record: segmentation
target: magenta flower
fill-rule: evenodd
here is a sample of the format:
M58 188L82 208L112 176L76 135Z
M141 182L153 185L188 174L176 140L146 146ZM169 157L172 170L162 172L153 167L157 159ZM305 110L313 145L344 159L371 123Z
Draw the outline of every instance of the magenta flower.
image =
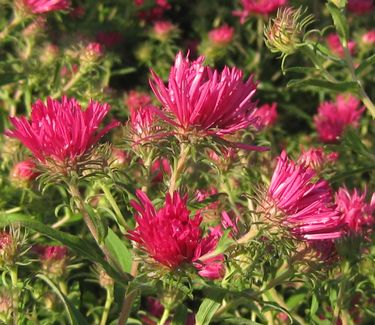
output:
M364 34L361 39L364 44L367 45L374 45L375 43L375 29L372 29Z
M344 53L344 49L338 34L334 33L330 33L326 38L327 44L332 53L338 56L338 57L343 58L345 54ZM348 47L350 54L354 55L356 48L357 45L355 41L348 41Z
M61 101L48 98L45 105L40 99L32 106L31 120L29 121L24 117L11 117L10 119L15 128L14 130L8 130L4 133L10 137L16 138L24 144L42 164L46 164L51 161L60 166L68 166L73 167L82 155L88 153L91 148L98 142L100 138L113 128L120 124L117 122L112 122L104 128L99 131L99 125L107 114L110 108L108 104L102 105L94 101L90 101L87 109L83 110L76 100L72 98L63 97Z
M331 101L323 102L318 109L318 114L314 116L315 125L321 141L327 143L332 143L337 142L342 135L346 127L350 126L354 127L358 127L359 121L362 114L366 107L360 106L360 101L351 95L344 96L340 95L336 97L336 102Z
M53 11L64 10L69 8L70 4L70 0L21 0L23 4L24 7L34 14L41 14Z
M164 85L163 81L152 71L153 80L150 80L151 88L166 111L159 111L159 115L168 122L179 128L182 133L191 132L202 135L212 135L221 136L234 133L239 130L244 129L253 124L256 120L252 116L256 106L252 99L256 90L256 85L251 76L244 84L242 71L236 68L225 67L223 71L219 72L203 65L204 57L199 57L196 61L190 62L187 56L185 59L180 51L177 56L169 76L168 88ZM163 112L170 113L171 119Z
M137 109L133 108L130 109L130 115L129 119L131 128L134 135L134 139L136 142L149 136L153 133L153 127L156 117L154 112L154 108L150 106L146 106L142 107L138 107Z
M278 117L277 108L277 103L273 103L271 104L265 104L258 108L255 112L254 117L258 118L257 124L258 124L260 129L263 129L271 126L275 124Z
M17 182L26 183L28 183L35 179L38 175L38 174L35 162L31 159L29 159L19 162L15 165L13 167L10 174L11 178Z
M318 172L322 170L325 166L336 161L338 158L338 153L336 152L332 152L327 154L322 147L317 147L319 148L311 148L306 151L302 149L302 152L298 159L298 164L302 164L313 169L314 170Z
M375 201L375 193L373 193L369 204L366 201L366 189L361 195L356 189L351 193L345 188L340 188L336 194L335 201L337 205L338 210L342 212L347 228L349 233L355 234L359 234L367 230L371 229L374 223Z
M270 211L277 211L281 216L282 225L287 227L293 235L304 240L318 240L339 238L342 234L342 221L341 214L337 211L332 199L331 190L327 182L321 179L316 180L317 176L316 172L309 168L303 165L297 164L289 160L285 151L283 151L280 156L269 187L266 202L270 207Z
M168 38L172 32L176 30L176 26L169 21L161 20L162 21L158 21L154 22L153 27L153 32L157 39L161 40L161 41L169 39Z
M287 4L287 0L241 0L241 3L244 10L232 12L235 16L239 16L241 20L241 23L244 23L247 18L251 15L261 15L266 16L274 12L279 8Z
M202 220L201 214L197 212L194 217L190 218L190 212L187 207L187 196L181 197L177 191L171 196L167 193L165 205L157 211L149 199L144 192L137 190L137 196L141 204L132 200L131 204L137 212L135 216L138 226L128 234L129 239L137 243L141 249L147 253L153 260L173 271L181 268L185 265L193 265L201 276L213 279L223 276L223 256L219 255L208 259L204 261L199 260L203 256L214 251L220 238L216 235L210 233L204 236L200 227Z
M226 23L222 26L214 29L209 32L208 35L209 40L215 45L218 46L225 46L232 42L234 33L234 27L229 27Z
M349 11L355 14L361 15L369 13L373 10L374 6L373 5L373 0L348 0L347 8L348 10Z

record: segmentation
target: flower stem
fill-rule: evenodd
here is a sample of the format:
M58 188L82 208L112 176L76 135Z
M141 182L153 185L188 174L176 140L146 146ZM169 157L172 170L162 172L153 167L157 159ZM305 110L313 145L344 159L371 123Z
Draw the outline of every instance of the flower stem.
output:
M347 64L353 81L357 83L359 88L359 92L360 98L361 99L363 103L369 111L373 119L375 119L375 105L369 97L366 92L361 81L356 75L352 57L348 48L347 44L343 45L345 57L344 55L344 57Z
M12 295L13 315L13 325L17 325L18 323L18 311L19 305L18 307L19 301L18 282L18 268L16 264L10 271L11 280L12 284Z
M16 15L10 22L7 26L5 26L3 30L0 34L0 41L1 41L6 38L13 29L19 25L22 21L22 19L18 16Z
M118 321L118 325L125 325L130 314L131 308L136 297L138 292L137 290L133 290L128 294L125 295L123 304Z
M343 311L342 309L343 303L345 299L347 282L348 282L347 274L349 271L350 267L349 263L345 260L343 267L342 275L341 280L339 284L339 291L334 311L331 325L336 325L340 315Z
M190 151L190 146L186 144L183 142L181 142L180 149L180 155L178 160L173 171L170 182L169 191L170 194L173 195L173 193L176 189L177 185L177 182L179 178L181 173L183 172L188 155Z
M113 288L112 286L108 288L106 288L106 299L102 316L101 320L100 325L106 325L108 318L110 309L112 304L114 300L113 295Z
M119 225L125 229L123 230L128 230L129 228L128 224L126 223L125 219L122 214L120 209L111 192L107 185L102 182L99 183L101 188L104 193L106 199L110 204L114 211L116 216L116 220Z
M168 318L170 314L170 310L167 308L165 308L162 316L159 322L158 321L158 325L164 325Z

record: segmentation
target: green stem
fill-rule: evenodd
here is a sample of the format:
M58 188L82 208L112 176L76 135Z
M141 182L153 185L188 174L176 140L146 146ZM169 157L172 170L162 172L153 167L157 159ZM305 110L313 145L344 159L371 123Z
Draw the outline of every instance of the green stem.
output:
M188 155L190 151L190 146L182 142L181 141L180 150L180 155L176 165L173 171L170 182L169 191L170 194L173 195L173 193L176 189L178 180L185 167L185 164L187 160Z
M339 284L339 291L334 311L331 325L336 325L340 315L343 311L342 309L345 298L346 292L346 288L348 281L347 273L349 273L350 266L348 262L344 262L344 263L341 280Z
M18 26L22 21L22 19L18 16L16 15L8 25L4 27L3 31L0 34L0 41L4 40L14 28Z
M170 310L166 308L165 308L162 316L159 322L158 321L158 325L164 325L168 318L170 314Z
M13 315L13 325L18 325L18 311L19 305L18 307L19 301L18 282L18 267L15 265L11 270L10 272L12 285L12 295Z
M344 46L343 44L344 52L345 56L344 57L347 64L353 81L357 83L359 88L359 92L360 98L361 99L363 103L369 111L373 119L375 119L375 105L369 97L366 92L360 79L356 75L352 57L348 48L347 44L345 44Z
M128 294L125 295L123 304L118 321L118 325L125 325L130 314L131 308L135 299L137 295L137 291L135 290L133 291L132 291Z
M110 288L106 288L106 292L107 294L102 316L101 320L100 325L106 325L108 318L111 306L114 300L113 295L113 287L111 286Z
M99 184L101 188L104 193L106 199L109 203L114 211L116 216L116 220L119 225L125 229L123 230L129 230L129 227L124 218L119 207L110 190L106 184L102 182L99 183Z

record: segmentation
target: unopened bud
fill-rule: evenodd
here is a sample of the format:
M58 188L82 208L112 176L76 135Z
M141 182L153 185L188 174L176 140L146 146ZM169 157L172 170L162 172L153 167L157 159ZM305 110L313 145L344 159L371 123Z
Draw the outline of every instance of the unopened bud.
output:
M106 270L101 269L99 272L99 283L101 287L105 288L109 288L113 286L114 285L114 281L113 280L105 271Z
M304 16L305 10L304 11L300 8L296 9L290 7L278 10L276 18L272 19L269 24L265 29L265 42L269 49L274 53L281 52L283 56L285 56L294 53L298 48L304 44L303 37L305 33L305 28L313 22L313 16L311 15Z
M11 232L0 232L0 269L4 266L10 266L14 265L16 256L17 256L17 250L18 246L16 240Z
M173 32L177 31L176 26L171 23L172 22L166 21L158 21L154 23L152 35L157 39L162 42L166 41L167 40L172 36Z
M5 289L1 289L0 292L0 321L4 322L4 323L8 324L8 321L11 315L12 305L12 297L10 292L9 292Z
M33 180L38 176L38 173L34 161L30 159L27 160L23 161L22 161L16 164L12 169L10 175L13 184L17 187L28 187Z
M63 246L46 246L48 247L43 247L39 249L41 264L42 262L42 269L50 276L58 278L64 275L66 269L67 253L67 248Z
M91 42L84 48L80 56L80 57L82 64L90 65L97 62L102 58L104 54L102 45L96 42Z

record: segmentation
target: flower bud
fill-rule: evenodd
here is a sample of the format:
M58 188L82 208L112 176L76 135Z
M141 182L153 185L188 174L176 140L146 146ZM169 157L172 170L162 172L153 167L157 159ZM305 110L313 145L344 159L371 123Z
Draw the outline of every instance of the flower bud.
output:
M33 160L29 159L20 162L15 165L14 166L11 171L10 176L11 179L13 184L17 187L25 187L29 186L32 181L39 175L36 171L36 166Z
M5 289L1 289L0 292L0 321L4 322L4 323L8 324L8 321L11 315L12 305L12 297L10 293Z
M99 283L101 287L105 289L108 288L112 287L114 284L114 282L112 278L107 274L105 270L101 269L99 272Z
M234 28L230 27L226 24L222 26L212 30L208 33L208 37L211 43L215 46L222 47L227 45L232 42L234 34Z
M168 40L176 30L176 26L169 21L156 21L153 26L152 35L158 40L162 42L164 42Z
M50 276L56 278L62 277L66 271L67 261L67 248L63 246L47 246L45 247L37 247L36 249L39 253L43 271L44 271Z
M91 42L84 48L80 56L81 61L83 65L90 65L94 63L96 63L102 58L104 54L102 45L96 42Z
M303 37L305 33L305 29L313 20L313 16L311 15L304 16L305 11L300 8L296 9L289 7L287 8L278 10L276 18L272 19L269 24L265 29L265 42L269 49L274 53L281 52L283 56L285 56L294 53L298 48L304 44Z
M16 238L12 235L15 235L11 232L0 232L0 269L4 266L11 266L15 264L15 259L17 255L18 246L17 243Z

